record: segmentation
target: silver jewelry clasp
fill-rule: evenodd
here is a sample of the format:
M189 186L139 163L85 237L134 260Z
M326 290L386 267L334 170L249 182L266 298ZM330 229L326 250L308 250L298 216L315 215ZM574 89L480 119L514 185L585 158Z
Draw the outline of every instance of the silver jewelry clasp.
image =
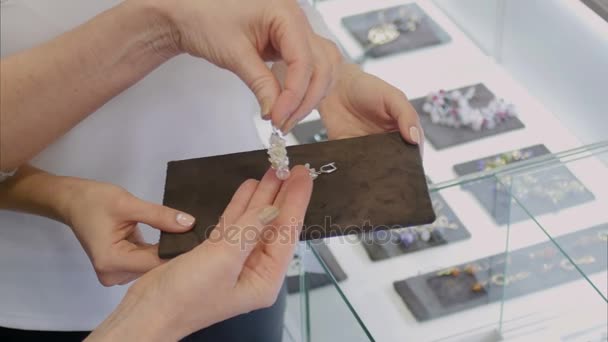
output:
M329 174L334 172L338 170L334 162L331 163L327 164L320 167L318 171L314 168L311 168L309 163L306 163L305 166L308 170L310 175L313 180L316 179L319 175L324 174Z
M319 172L328 174L333 172L337 170L337 167L335 166L335 162L334 162L327 164L320 167Z

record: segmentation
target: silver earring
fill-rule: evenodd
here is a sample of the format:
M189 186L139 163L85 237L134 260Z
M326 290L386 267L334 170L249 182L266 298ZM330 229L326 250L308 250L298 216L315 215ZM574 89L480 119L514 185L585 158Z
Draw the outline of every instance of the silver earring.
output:
M319 175L324 174L329 174L334 172L338 169L335 165L335 161L331 163L327 164L320 167L318 171L314 168L311 168L309 163L304 164L306 168L309 172L309 174L313 180L317 178Z

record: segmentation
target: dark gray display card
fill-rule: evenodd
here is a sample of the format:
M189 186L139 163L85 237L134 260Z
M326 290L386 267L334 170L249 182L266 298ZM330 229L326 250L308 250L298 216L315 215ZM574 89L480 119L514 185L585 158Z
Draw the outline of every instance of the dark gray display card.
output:
M296 139L300 144L304 144L320 142L328 140L327 132L321 120L310 121L301 123L295 126L292 130L292 132Z
M339 282L345 280L347 276L344 271L338 263L335 257L331 252L323 240L316 241L311 241L309 246L312 246L323 261L335 279ZM308 289L313 289L325 286L332 283L331 277L326 273L320 273L306 272L305 277ZM300 278L298 275L286 276L287 290L289 294L291 294L300 292Z
M513 195L518 199L532 216L537 216L574 206L593 200L594 196L564 165L536 171L531 171L523 175L516 175L509 178L503 178L500 182L495 179L489 178L463 185L465 189L470 190L482 206L494 219L497 224L502 225L519 222L528 219L529 215L517 205L511 203ZM503 161L507 164L515 163L519 161L548 154L551 152L543 145L535 145L518 150L510 151L460 164L454 166L455 173L461 176L493 168ZM514 154L522 157L517 160L513 159Z
M418 237L412 244L405 245L399 241L399 235L401 229L382 230L364 234L361 236L362 244L372 261L377 261L451 243L469 238L470 234L446 202L437 192L430 194L432 203L437 219L431 224L410 228L409 232L415 232L427 230L431 231L430 238L428 241L424 241Z
M343 18L342 23L361 45L365 51L365 55L373 57L379 57L399 52L404 52L449 42L452 38L438 25L417 5L413 3L359 14ZM407 32L401 29L399 37L392 41L382 45L374 46L369 42L368 37L369 30L374 27L381 24L392 23L399 27L412 15L416 16L421 20L415 31Z
M577 280L584 279L567 258L561 254L553 242L549 241L513 251L507 255L503 254L495 255L435 272L417 276L393 283L395 288L418 321L425 321L502 300L506 300L522 296ZM605 271L608 266L608 224L603 224L577 232L558 237L555 241L566 251L577 266L587 274ZM505 264L508 264L507 275L505 277Z
M430 142L435 149L439 150L454 146L518 129L525 128L524 124L516 117L509 117L506 121L499 124L493 129L484 129L476 131L469 127L456 128L433 123L429 115L423 111L423 106L426 100L426 97L411 100L411 103L419 114L421 124L424 130L426 140ZM482 108L487 106L495 96L484 84L473 85L476 89L474 97L470 101L470 105L474 108ZM469 86L458 88L462 92L471 87L471 84ZM447 90L448 93L454 90Z

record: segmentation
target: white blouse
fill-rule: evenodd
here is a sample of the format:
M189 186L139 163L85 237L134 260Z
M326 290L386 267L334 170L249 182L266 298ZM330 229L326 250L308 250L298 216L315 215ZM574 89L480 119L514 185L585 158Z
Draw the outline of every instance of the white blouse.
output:
M205 61L184 55L169 61L85 119L67 134L50 146L32 161L33 165L57 174L88 178L120 185L137 196L149 201L162 202L166 165L168 161L249 150L261 148L252 119L259 111L257 103L249 90L236 76ZM0 326L34 330L92 330L117 306L126 290L125 286L105 288L99 284L88 258L69 228L49 219L14 212L0 211ZM1 0L1 52L3 56L37 45L85 21L120 1L78 0ZM144 226L144 235L149 242L158 242L158 232ZM321 22L317 17L313 22Z

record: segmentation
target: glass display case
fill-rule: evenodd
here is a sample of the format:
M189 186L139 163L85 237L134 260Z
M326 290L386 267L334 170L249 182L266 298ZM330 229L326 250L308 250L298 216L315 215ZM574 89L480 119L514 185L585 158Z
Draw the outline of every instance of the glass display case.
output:
M335 280L331 269L314 247L319 241L306 241L309 267L302 267L300 292L291 296L301 314L304 341L334 340L347 336L349 341L438 341L542 341L605 341L608 334L608 190L604 180L608 175L608 169L602 158L608 157L608 141L560 153L535 157L519 163L479 172L451 181L430 185L431 196L440 196L459 217L460 223L468 229L470 237L453 243L445 240L435 246L406 253L413 245L405 245L398 234L391 237L377 237L377 248L391 250L397 248L405 253L374 261L366 251L368 240L363 236L334 237L324 240L348 276L344 281ZM310 288L306 285L312 274L321 274L332 282L323 288ZM592 195L572 206L561 205L570 192L584 192ZM439 240L451 229L445 221L432 227L436 235L430 238ZM548 208L539 207L538 198L549 198ZM438 211L438 220L442 220L445 206ZM480 199L491 202L486 206L480 205Z
M293 322L285 325L293 341L608 341L608 184L607 96L608 24L587 1L570 0L542 1L512 0L433 0L403 1L381 0L330 0L314 2L344 52L364 69L403 90L418 111L426 136L424 163L437 220L430 225L304 242L294 274L300 287L289 295L288 316ZM458 102L451 97L466 98L467 104L481 113L500 102L514 114L490 127L445 123L441 111L433 107L433 99ZM297 126L288 138L292 144L322 141L327 137L316 113ZM269 133L260 128L260 136L265 140Z

